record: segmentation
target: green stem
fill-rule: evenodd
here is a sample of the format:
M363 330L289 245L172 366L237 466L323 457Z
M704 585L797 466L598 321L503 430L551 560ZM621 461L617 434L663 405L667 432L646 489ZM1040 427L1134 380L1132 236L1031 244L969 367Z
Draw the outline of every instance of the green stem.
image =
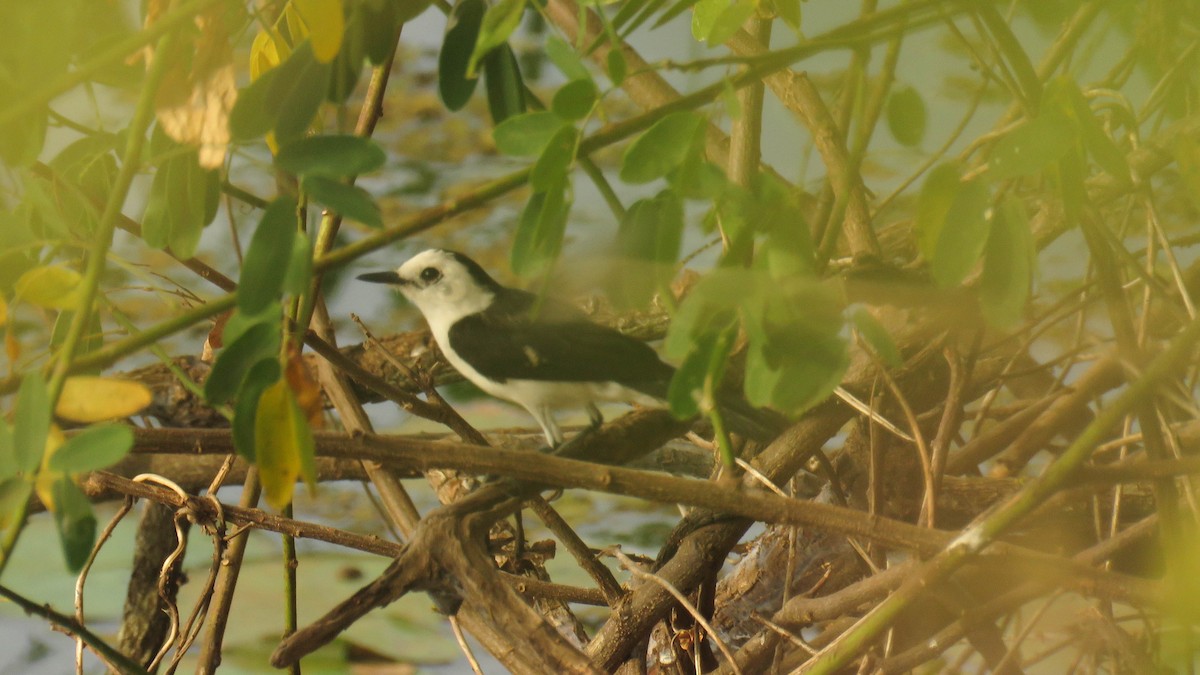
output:
M1200 337L1200 319L1195 319L1147 367L1140 378L1129 384L1109 406L1105 407L1040 477L1025 487L989 516L964 530L950 545L928 562L920 574L912 576L904 585L796 672L806 675L837 672L846 665L895 620L900 613L929 588L934 587L992 542L1002 533L1058 491L1090 456L1093 450L1106 439L1106 435L1145 399L1153 395L1159 382L1177 375L1191 356Z

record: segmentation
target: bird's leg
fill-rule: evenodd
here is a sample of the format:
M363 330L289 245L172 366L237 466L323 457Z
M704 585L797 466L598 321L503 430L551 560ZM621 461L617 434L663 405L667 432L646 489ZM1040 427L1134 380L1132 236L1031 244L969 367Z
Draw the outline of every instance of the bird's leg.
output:
M588 402L587 409L589 420L589 425L583 429L568 441L560 444L553 449L553 454L560 455L568 453L570 446L577 444L590 435L595 432L603 425L604 421L603 415L594 403Z

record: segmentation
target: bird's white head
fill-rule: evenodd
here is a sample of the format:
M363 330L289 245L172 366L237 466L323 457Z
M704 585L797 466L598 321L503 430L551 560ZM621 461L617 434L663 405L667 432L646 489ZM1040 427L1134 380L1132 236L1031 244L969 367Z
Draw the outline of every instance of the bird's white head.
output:
M420 310L434 331L445 330L457 320L486 309L492 302L500 285L494 280L475 262L461 253L440 249L428 249L412 257L394 271L359 275L360 280L393 285Z

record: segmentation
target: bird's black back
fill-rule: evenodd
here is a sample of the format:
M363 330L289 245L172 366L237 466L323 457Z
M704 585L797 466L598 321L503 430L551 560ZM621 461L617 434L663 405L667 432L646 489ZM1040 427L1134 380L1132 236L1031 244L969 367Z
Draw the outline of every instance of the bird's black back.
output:
M488 378L502 382L512 379L569 382L615 382L656 397L663 398L675 369L662 361L650 346L615 330L592 322L582 313L566 304L519 290L499 287L493 302L486 310L459 320L447 331L451 347L475 369Z

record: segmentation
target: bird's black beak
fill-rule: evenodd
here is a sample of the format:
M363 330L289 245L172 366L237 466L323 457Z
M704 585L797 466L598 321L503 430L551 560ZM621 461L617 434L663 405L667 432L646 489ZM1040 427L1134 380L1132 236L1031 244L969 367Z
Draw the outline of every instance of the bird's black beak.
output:
M356 279L374 283L382 283L396 285L402 285L406 283L404 279L395 271L388 271L384 272L375 272L359 275Z

